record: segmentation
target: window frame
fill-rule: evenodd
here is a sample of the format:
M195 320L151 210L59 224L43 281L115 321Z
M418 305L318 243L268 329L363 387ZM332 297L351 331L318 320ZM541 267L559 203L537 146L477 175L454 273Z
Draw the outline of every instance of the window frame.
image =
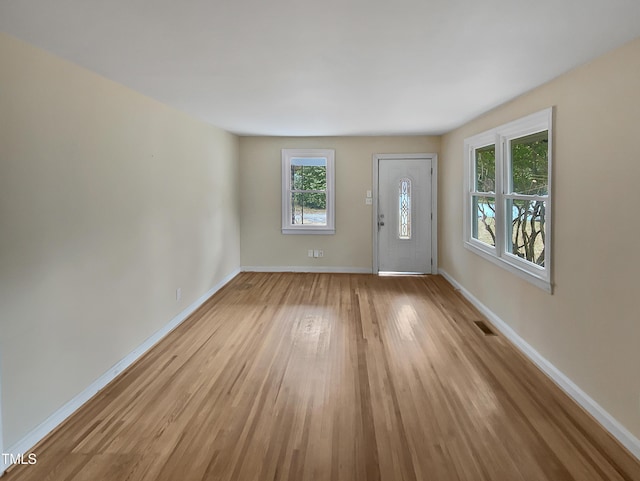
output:
M552 181L553 127L553 108L551 107L465 139L464 144L464 237L464 247L548 292L552 293L551 271L552 253ZM510 232L508 228L507 209L506 204L509 199L543 200L545 204L545 252L544 267L525 260L507 251ZM546 196L519 194L510 191L511 141L543 131L548 131L548 180ZM473 237L473 197L490 196L495 198L495 248ZM476 164L476 150L491 145L495 145L495 193L476 192L475 188Z
M282 234L327 235L335 234L335 150L331 149L282 149ZM291 224L291 214L292 210L291 199L291 166L292 160L301 158L322 158L326 159L326 201L327 221L327 225L315 225Z

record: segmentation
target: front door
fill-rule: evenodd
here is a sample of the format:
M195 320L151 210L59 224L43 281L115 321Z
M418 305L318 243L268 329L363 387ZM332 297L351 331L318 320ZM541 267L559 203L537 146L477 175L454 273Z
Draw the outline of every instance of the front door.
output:
M430 273L432 262L431 254L432 240L432 201L431 188L432 160L428 158L413 159L387 158L378 158L378 272L417 273Z

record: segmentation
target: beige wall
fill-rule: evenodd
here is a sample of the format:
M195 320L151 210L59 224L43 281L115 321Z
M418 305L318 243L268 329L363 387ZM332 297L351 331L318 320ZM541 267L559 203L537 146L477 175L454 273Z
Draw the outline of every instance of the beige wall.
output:
M495 110L443 137L440 167L440 266L464 286L636 436L640 438L640 284L638 280L640 272L640 222L637 217L639 196L640 158L637 139L640 132L640 43L639 39ZM556 106L555 125L553 235L553 262L554 294L550 295L463 248L462 235L463 138L550 106Z
M200 122L65 61L0 34L0 283L0 346L2 373L2 403L5 449L11 446L232 271L239 267L239 226L237 202L238 138ZM175 290L181 286L184 299L176 303Z
M266 137L240 137L241 201L241 262L243 266L279 267L286 266L330 267L364 269L372 269L372 206L365 204L366 190L372 190L372 154L377 153L438 153L440 145L438 137L406 136L402 137L326 137L304 138ZM335 149L336 181L336 235L281 235L281 152L282 148L326 148ZM314 259L307 256L308 249L324 249L324 257Z

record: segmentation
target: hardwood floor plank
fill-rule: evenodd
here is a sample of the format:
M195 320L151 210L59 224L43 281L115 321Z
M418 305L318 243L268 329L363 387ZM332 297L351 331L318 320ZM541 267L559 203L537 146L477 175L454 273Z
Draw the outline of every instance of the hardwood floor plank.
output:
M589 416L500 335L486 336L473 321L489 322L440 276L381 277L366 275L286 273L242 273L33 449L39 462L32 466L14 466L5 476L6 481L64 480L193 481L207 480L460 481L640 481L640 464Z

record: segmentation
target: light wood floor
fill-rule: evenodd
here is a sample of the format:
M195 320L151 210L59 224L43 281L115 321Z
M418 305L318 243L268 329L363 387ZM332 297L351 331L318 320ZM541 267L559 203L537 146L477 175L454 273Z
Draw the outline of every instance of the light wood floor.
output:
M37 465L14 467L2 481L83 480L296 480L565 481L640 480L640 465L594 422L500 336L486 336L472 323L483 318L441 276L379 277L364 275L242 273L150 352L94 398L36 448Z

